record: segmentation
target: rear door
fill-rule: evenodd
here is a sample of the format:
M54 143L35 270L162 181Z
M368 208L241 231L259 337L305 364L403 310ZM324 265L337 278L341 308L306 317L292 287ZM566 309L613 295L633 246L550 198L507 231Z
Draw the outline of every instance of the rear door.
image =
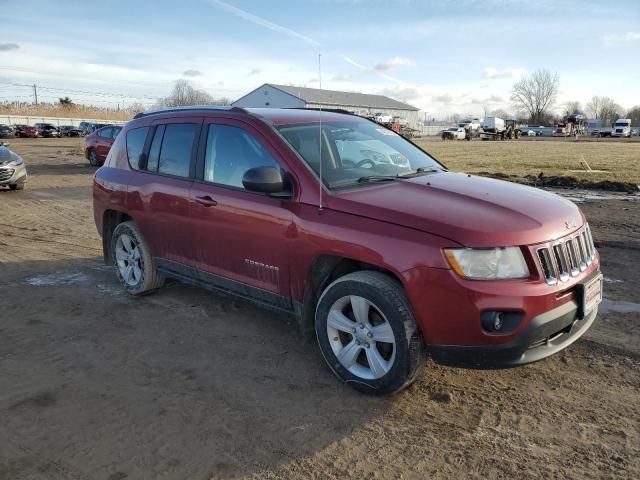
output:
M196 250L194 246L194 232L189 216L189 198L195 170L195 163L202 118L191 117L156 120L151 126L127 131L127 145L130 156L132 144L144 136L145 140L144 152L138 159L129 157L130 163L134 169L128 192L128 209L141 230L160 266L182 274L193 275L196 264ZM135 132L142 129L147 129L142 132Z
M113 142L112 135L113 128L108 127L96 131L96 140L95 149L99 160L104 160L108 153Z

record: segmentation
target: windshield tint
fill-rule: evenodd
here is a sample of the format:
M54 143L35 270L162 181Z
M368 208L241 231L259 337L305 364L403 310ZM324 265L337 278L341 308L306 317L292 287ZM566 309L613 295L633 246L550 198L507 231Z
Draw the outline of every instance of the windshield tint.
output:
M277 128L288 142L314 171L318 176L320 171L320 161L322 157L322 169L323 181L330 189L356 184L361 177L382 175L401 176L422 170L427 173L433 169L445 171L444 167L431 157L399 135L390 130L367 121L322 123L322 136L318 123L299 125L285 125ZM322 143L322 152L319 150Z

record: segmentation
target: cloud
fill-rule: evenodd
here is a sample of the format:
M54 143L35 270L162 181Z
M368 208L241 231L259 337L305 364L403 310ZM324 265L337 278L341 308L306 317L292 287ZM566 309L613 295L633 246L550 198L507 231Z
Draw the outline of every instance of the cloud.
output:
M491 67L486 67L483 71L483 78L488 79L517 79L523 76L525 73L524 69L518 68L508 68L501 70Z
M611 47L623 42L626 43L638 41L640 40L640 32L627 32L624 34L615 34L607 35L603 36L603 41L606 46Z
M7 51L14 50L19 48L19 45L16 43L0 43L0 51Z
M391 71L396 69L400 67L410 67L415 66L415 62L407 58L401 57L394 57L394 58L381 62L377 63L373 66L373 70L381 72Z
M248 76L251 76L256 75L261 73L261 69L257 68L254 68L249 71Z
M337 75L332 77L332 81L341 82L352 82L360 80L362 77L362 75Z
M190 69L185 71L181 74L184 76L191 77L202 76L203 74L201 71L197 70Z
M472 98L470 103L477 105L500 104L506 101L504 97L494 94L484 98Z
M216 8L220 9L254 24L265 28L275 32L282 33L289 36L303 41L314 46L320 46L319 42L301 33L275 23L234 6L227 3L221 0L201 0L205 3Z
M433 101L447 105L451 104L454 102L454 98L452 95L448 94L445 94L441 95L437 95L433 97Z

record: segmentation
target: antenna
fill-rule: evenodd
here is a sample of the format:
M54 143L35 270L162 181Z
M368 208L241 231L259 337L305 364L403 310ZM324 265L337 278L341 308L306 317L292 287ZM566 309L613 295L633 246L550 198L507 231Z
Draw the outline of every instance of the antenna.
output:
M319 181L319 214L322 214L323 210L322 197L323 184L322 175L322 166L323 162L322 155L323 148L322 147L322 105L323 104L319 103L319 114L320 112L319 121ZM319 89L322 90L321 67L321 54L318 54L318 71Z

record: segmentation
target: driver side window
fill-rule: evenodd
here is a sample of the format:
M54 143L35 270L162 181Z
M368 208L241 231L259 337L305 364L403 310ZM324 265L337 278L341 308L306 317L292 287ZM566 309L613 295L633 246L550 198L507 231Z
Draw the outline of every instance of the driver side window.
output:
M271 155L254 136L243 129L235 126L210 124L208 132L205 156L204 177L205 181L239 188L243 188L242 179L246 171L252 168L265 166L279 168L278 164Z

